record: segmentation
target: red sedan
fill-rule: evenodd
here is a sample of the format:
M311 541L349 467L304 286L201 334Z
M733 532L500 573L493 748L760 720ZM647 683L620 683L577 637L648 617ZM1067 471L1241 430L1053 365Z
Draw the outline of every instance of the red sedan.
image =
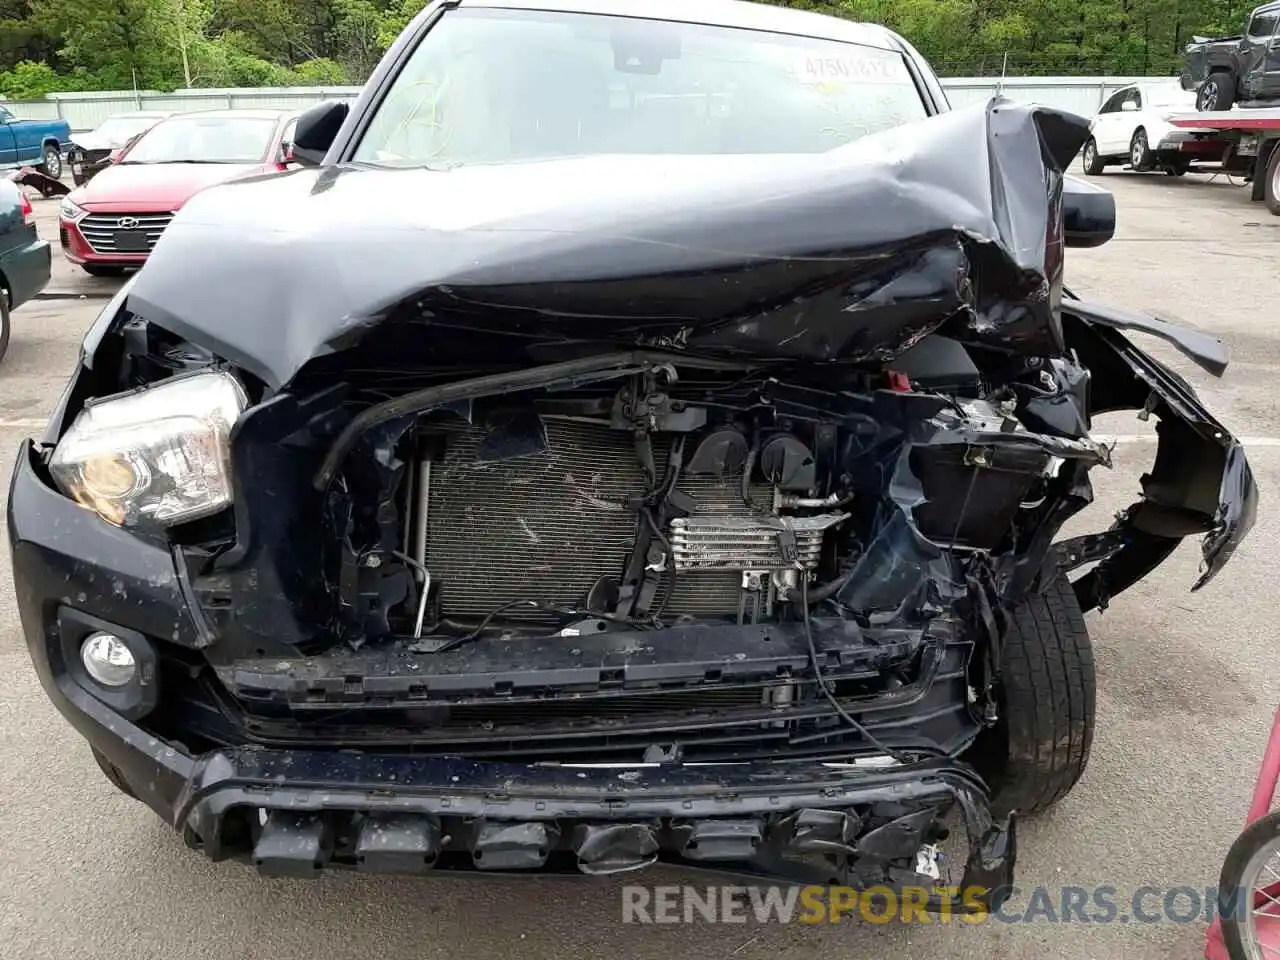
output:
M144 263L176 211L201 188L243 176L285 170L297 113L268 110L218 110L176 115L156 124L121 150L111 165L63 199L60 211L60 240L65 257L94 276L114 276Z

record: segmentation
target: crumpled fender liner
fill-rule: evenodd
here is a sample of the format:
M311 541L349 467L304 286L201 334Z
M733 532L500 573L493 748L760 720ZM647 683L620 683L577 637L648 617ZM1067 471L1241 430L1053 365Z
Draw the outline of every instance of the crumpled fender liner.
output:
M1133 345L1119 329L1121 325L1163 337L1217 376L1226 368L1225 350L1212 337L1139 315L1102 316L1097 308L1069 300L1063 303L1063 319L1068 345L1093 373L1089 416L1117 410L1138 410L1157 416L1158 451L1152 469L1141 477L1143 498L1121 514L1111 531L1120 535L1123 544L1106 554L1094 569L1074 583L1083 610L1105 607L1109 599L1138 581L1170 555L1184 537L1203 534L1201 574L1191 589L1198 590L1219 573L1255 524L1258 493L1242 444L1203 406L1190 383ZM1097 556L1082 550L1060 556L1060 569L1071 570Z

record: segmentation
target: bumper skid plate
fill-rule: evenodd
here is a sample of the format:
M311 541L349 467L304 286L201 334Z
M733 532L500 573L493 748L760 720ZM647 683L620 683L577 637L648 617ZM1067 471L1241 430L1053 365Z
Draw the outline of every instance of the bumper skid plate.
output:
M879 769L809 762L627 767L584 767L479 763L455 758L368 756L301 751L229 750L199 757L178 798L172 819L191 845L213 859L248 859L267 876L310 876L328 867L349 867L378 873L579 871L592 876L632 871L660 862L774 882L867 887L935 886L937 881L913 869L919 848L946 835L941 823L953 809L961 814L969 847L961 889L947 909L966 910L997 906L1012 878L1016 849L1013 820L995 824L989 815L985 787L971 769L947 759ZM942 910L944 901L934 896L931 907Z

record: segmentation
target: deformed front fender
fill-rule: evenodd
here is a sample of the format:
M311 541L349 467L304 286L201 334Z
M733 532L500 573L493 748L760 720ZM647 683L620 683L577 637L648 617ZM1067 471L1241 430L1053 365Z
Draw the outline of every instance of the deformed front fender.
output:
M1074 583L1082 609L1104 608L1110 598L1138 581L1171 554L1185 536L1202 535L1202 571L1192 590L1202 588L1222 569L1255 524L1258 491L1241 443L1204 406L1188 382L1134 345L1120 329L1137 329L1163 338L1218 377L1228 364L1225 348L1212 337L1153 318L1064 299L1062 306L1065 340L1092 374L1089 416L1122 409L1142 410L1157 417L1158 448L1153 468L1141 478L1144 497L1119 516L1109 539L1115 546L1094 569ZM1074 550L1063 544L1061 567L1065 571L1097 558L1088 550Z
M1064 303L1064 308L1091 325L1123 330L1131 330L1154 335L1166 341L1215 377L1221 377L1228 365L1229 353L1221 339L1153 316L1124 310L1113 306L1069 300ZM1185 384L1178 375L1166 369L1166 373L1176 377Z

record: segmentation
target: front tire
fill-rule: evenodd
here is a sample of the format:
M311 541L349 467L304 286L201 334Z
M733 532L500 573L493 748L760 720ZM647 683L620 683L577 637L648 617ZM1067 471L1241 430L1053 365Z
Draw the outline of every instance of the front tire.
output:
M1264 202L1269 211L1274 215L1280 216L1280 145L1272 149L1266 168L1264 184Z
M1201 83L1197 91L1196 110L1202 112L1225 111L1231 108L1235 99L1235 84L1232 75L1224 71L1219 71L1210 74L1208 78Z
M0 360L3 360L9 346L11 322L9 303L9 292L0 287Z
M1154 165L1154 155L1150 149L1145 129L1139 128L1132 137L1130 147L1130 165L1133 170L1141 172L1149 171Z
M1084 147L1082 159L1085 173L1091 176L1097 176L1103 173L1106 165L1098 153L1096 141L1091 137Z
M41 171L53 179L60 179L63 171L63 166L60 148L53 144L46 144L43 151L43 158L40 167Z
M1029 597L1012 612L1010 628L1005 639L998 693L1000 713L996 725L982 732L967 757L986 779L992 791L992 813L1001 818L1012 812L1030 816L1047 810L1067 795L1083 775L1090 756L1095 724L1096 682L1094 658L1088 631L1074 589L1065 576L1059 576L1040 594Z

